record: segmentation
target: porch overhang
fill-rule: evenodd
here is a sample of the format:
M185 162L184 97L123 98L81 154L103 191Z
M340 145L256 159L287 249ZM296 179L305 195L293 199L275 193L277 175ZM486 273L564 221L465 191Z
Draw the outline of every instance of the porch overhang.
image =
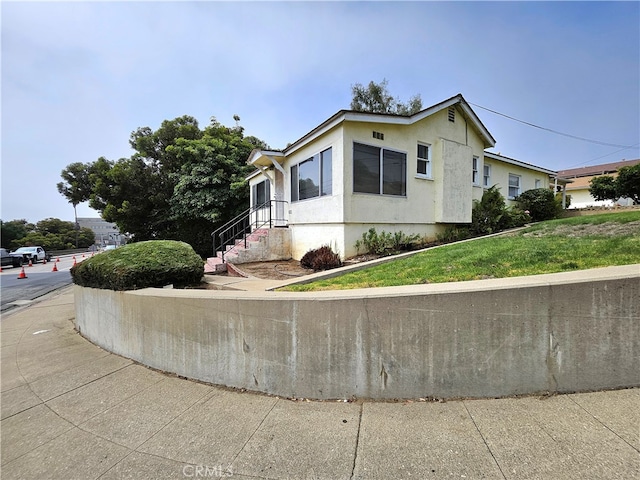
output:
M283 174L285 174L285 170L282 166L286 157L283 152L277 151L254 149L251 153L247 161L247 163L256 167L262 171L271 167L272 166Z

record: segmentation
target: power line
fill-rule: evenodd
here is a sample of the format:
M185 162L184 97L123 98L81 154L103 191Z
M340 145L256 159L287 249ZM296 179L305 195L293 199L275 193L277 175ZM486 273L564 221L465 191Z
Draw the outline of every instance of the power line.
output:
M636 143L636 144L629 147L623 148L620 149L610 153L591 159L587 161L572 165L564 169L569 169L580 166L587 165L597 160L599 160L608 156L610 156L620 152L626 150L640 146L640 143Z
M530 123L510 116L493 110L470 102L467 102L474 106L490 112L532 127L567 137L595 144L612 147L627 149L635 147L636 145L631 146L615 144L604 142L599 141L560 132L555 130Z

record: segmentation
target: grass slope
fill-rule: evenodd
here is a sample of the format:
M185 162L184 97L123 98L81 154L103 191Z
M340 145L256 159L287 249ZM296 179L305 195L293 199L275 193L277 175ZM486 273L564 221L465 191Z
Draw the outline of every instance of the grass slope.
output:
M363 288L434 283L520 276L640 263L640 211L633 211L571 218L542 222L515 233L503 236L479 239L428 250L407 258L350 273L334 278L301 285L292 285L286 290L295 291L306 291Z

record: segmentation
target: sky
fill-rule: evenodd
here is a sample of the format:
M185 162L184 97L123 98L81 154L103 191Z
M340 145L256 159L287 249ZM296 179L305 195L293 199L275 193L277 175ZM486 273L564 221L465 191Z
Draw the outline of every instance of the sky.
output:
M25 219L32 222L51 217L74 221L73 207L56 189L62 169L74 162L90 163L102 156L113 160L133 155L128 136L139 127L158 128L163 120L190 114L205 128L213 117L226 126L235 126L234 115L238 115L246 135L256 136L276 150L286 147L340 110L350 108L352 84L387 81L390 93L404 102L419 93L426 108L461 92L498 143L491 151L552 170L640 158L640 2L180 2L38 2L5 0L1 4L1 220ZM522 124L484 109L488 109L547 129L589 140L579 140ZM100 214L84 204L78 206L78 217L96 217Z

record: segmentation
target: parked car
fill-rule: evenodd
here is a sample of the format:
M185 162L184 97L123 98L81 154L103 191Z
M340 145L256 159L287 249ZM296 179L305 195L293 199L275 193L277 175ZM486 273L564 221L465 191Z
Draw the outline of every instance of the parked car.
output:
M2 267L8 266L19 267L23 265L23 256L14 256L9 253L5 248L0 248L1 256L1 263Z
M48 262L51 258L51 256L47 254L43 248L39 246L32 246L30 247L21 247L14 251L9 254L12 256L17 257L21 257L24 263L28 263L30 259L33 264L37 263L46 259Z

